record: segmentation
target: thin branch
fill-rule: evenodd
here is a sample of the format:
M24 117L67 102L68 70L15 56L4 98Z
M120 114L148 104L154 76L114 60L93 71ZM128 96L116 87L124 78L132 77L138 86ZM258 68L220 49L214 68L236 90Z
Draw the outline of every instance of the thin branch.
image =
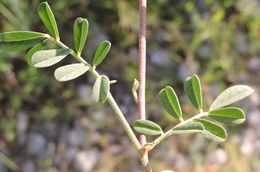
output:
M139 32L139 81L138 100L138 119L145 120L146 118L145 98L145 94L146 68L146 16L147 4L147 0L139 0L140 19ZM145 172L152 172L152 170L150 166L148 157L148 153L144 148L144 152L141 158L141 161L144 167ZM140 142L143 147L146 143L146 139L145 135L140 135Z
M139 41L139 82L138 101L138 119L146 119L145 104L145 90L146 70L146 15L147 1L145 0L139 0L140 16L140 22ZM146 142L146 139L144 135L140 135L140 142L143 147Z

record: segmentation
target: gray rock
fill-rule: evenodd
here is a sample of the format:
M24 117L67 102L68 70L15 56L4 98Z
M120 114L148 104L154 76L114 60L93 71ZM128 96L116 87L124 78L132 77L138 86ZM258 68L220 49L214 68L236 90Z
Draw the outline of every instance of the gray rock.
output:
M74 147L69 147L66 152L65 159L66 157L66 160L70 162L71 161L74 159L75 159L76 156L79 151L79 149Z
M248 120L248 122L251 126L259 128L257 127L260 127L260 110L256 109L255 110L248 112L247 116ZM260 131L260 128L259 129Z
M84 84L80 84L82 85L79 85L77 91L78 95L83 103L87 105L90 105L94 103L92 96L92 87L89 86Z
M176 159L173 161L177 162L174 164L176 164L176 168L178 169L182 169L190 164L190 162L188 158L189 157L186 157L182 154L181 153L177 153L177 155L176 153L174 158Z
M44 124L43 127L43 131L45 135L46 138L51 139L55 139L57 137L58 131L58 127L56 123L52 122L48 122Z
M22 112L20 112L17 114L16 127L17 125L18 139L18 143L21 145L25 144L27 137L26 131L28 127L28 116Z
M179 66L178 71L178 77L183 81L185 81L187 77L192 75L193 74L198 72L198 65L194 62L190 63L183 63Z
M215 164L220 164L218 165L226 163L228 161L228 157L226 152L222 149L219 148L214 151L212 151L212 152L209 156L209 161Z
M241 146L241 151L245 156L249 156L253 154L255 151L256 135L253 129L248 129L245 131L244 138L244 139Z
M201 46L198 48L198 55L203 58L205 59L209 59L213 57L211 57L212 55L212 46L209 44L205 44Z
M139 54L138 53L138 49L136 48L131 48L129 51L129 56L132 58L136 61L138 61Z
M18 132L24 132L28 127L28 116L22 112L19 112L17 115L17 128Z
M35 166L32 160L26 160L28 161L24 162L21 168L22 168L22 172L36 172Z
M93 22L92 27L89 28L89 32L88 36L89 40L92 40L86 42L88 49L85 49L85 51L94 50L92 51L96 50L100 43L105 40L109 40L108 39L107 35L103 32L101 27L96 23L94 23Z
M75 169L80 172L90 172L94 167L98 161L100 155L99 154L98 150L94 149L95 150L83 151L79 152L76 156L73 164L74 164Z
M255 90L249 97L250 103L248 104L252 104L253 107L260 106L260 90L256 88L252 88Z
M44 155L46 152L47 144L46 146L47 141L44 136L40 135L42 134L35 133L33 133L29 135L27 143L27 150L29 154L40 156Z
M248 65L249 70L253 72L260 72L260 56L258 57L254 57L249 60Z
M152 63L159 66L164 67L166 67L172 65L173 63L170 59L168 52L164 50L158 49L154 49L150 50L150 55L151 63Z
M0 172L8 172L6 168L3 166L1 162L0 163Z
M74 128L73 130L69 131L68 136L68 144L71 146L78 147L82 145L85 140L86 136L85 135L86 133L84 129L82 128Z
M65 144L67 141L69 131L67 125L66 127L65 125L61 127L61 130L59 136L59 142Z

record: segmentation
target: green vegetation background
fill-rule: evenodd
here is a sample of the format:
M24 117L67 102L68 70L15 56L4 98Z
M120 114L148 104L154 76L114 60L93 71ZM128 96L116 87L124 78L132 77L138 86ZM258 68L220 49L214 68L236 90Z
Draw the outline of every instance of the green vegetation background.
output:
M198 0L192 1L184 0L180 1L172 0L148 0L147 48L147 114L150 120L158 121L165 129L174 124L174 120L167 117L160 107L157 96L159 89L168 84L173 85L181 99L183 109L188 114L192 114L196 111L191 107L183 93L182 83L187 76L193 73L198 73L202 81L205 107L209 105L218 93L228 86L234 84L247 84L253 86L256 90L255 94L248 99L240 103L250 117L247 123L229 130L229 138L227 142L219 144L206 140L198 135L173 136L151 153L151 163L155 170L174 169L178 171L245 172L260 170L260 134L256 127L260 125L259 110L260 60L260 2L256 0ZM25 58L26 53L12 53L0 52L0 151L14 161L22 170L26 169L29 163L35 171L86 171L140 171L136 153L131 146L121 127L114 118L113 113L108 106L93 103L91 99L91 88L94 78L83 76L74 81L63 83L58 83L53 76L54 69L61 65L60 63L49 69L38 70L28 67ZM73 47L73 22L78 17L85 17L89 20L90 26L89 34L83 55L90 62L99 43L108 38L112 43L111 51L99 71L118 81L112 88L112 92L132 125L137 115L136 105L131 94L131 88L134 78L137 78L138 21L138 1L124 0L56 0L48 1L54 12L58 23L62 41ZM0 31L27 30L47 32L37 15L37 5L42 1L36 0L0 0ZM39 140L45 144L35 151L31 144L37 144ZM0 163L1 169L7 170L5 162ZM66 59L62 64L70 63L72 59ZM90 167L83 167L87 163Z

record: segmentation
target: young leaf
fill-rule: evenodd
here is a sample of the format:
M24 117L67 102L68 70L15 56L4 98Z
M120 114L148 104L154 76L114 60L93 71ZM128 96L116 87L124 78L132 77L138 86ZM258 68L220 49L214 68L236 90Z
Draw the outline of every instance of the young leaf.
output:
M167 112L175 118L181 119L182 121L182 112L177 95L176 94L172 87L168 86L167 86L161 90L159 94L159 99L162 105Z
M31 62L32 56L32 55L38 51L43 50L46 46L46 40L43 40L43 41L39 43L33 47L27 52L26 57L26 61L31 68L32 65L32 60Z
M110 80L109 84L110 82L110 85L117 83L117 80Z
M112 44L108 41L103 41L99 46L95 54L93 61L93 66L95 66L95 67L99 65L101 62L102 64L102 62L108 53L110 49L111 45Z
M190 133L203 132L204 128L203 125L202 125L199 123L194 122L191 122L187 123L178 127L174 128L173 130L173 134L183 134Z
M37 68L42 68L51 66L59 62L66 57L70 53L70 49L60 48L62 49L58 49L42 50L37 52L33 54L32 59L32 65Z
M50 7L47 2L43 2L39 4L38 9L38 14L40 17L42 21L51 34L54 38L59 39L59 33L56 21L52 11Z
M194 74L190 77L188 77L184 83L184 88L185 92L193 106L199 110L203 109L202 108L202 94L200 81L198 76Z
M58 68L55 70L54 75L57 80L61 82L68 81L76 78L82 75L88 71L89 69L89 67L84 65L83 63L76 63L74 64L66 65Z
M225 141L227 136L226 133L225 129L217 124L213 122L209 121L205 119L197 118L198 119L194 119L194 121L199 123L203 125L204 129L202 133L204 136L208 138L216 141L221 142Z
M238 101L250 95L254 90L248 86L244 85L236 85L231 87L230 87L223 91L214 101L211 105L210 107L210 111L211 111L218 108L223 107Z
M89 24L87 20L88 19L78 18L77 18L74 23L74 40L75 48L77 52L77 53L81 53L82 51L87 37Z
M138 95L139 81L136 79L135 78L132 86L132 94L136 103L138 103Z
M12 32L8 32L2 33L0 35L0 50L5 51L22 51L28 49L32 47L36 44L42 41L46 38L46 35L42 33L37 32L25 31L16 31Z
M208 113L208 116L216 121L227 124L240 124L244 122L245 120L245 116L244 112L240 109L235 107L227 107L225 108L221 108L213 110Z
M149 120L136 120L134 123L134 129L138 132L142 134L149 135L158 135L163 133L163 132L160 126L157 124Z
M100 102L104 103L106 100L108 96L110 89L110 85L109 78L107 76L103 75L102 75L98 77L95 82L93 88L93 97L96 102Z

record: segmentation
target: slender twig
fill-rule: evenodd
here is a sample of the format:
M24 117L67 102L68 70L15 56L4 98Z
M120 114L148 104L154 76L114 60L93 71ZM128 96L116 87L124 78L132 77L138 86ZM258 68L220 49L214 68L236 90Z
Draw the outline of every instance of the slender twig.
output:
M146 16L147 4L147 0L139 0L139 7L140 13L139 11L140 16L139 31L139 81L138 100L138 119L145 120L146 118L145 98L145 89L146 83L145 85L146 77ZM150 166L148 156L148 152L144 149L143 155L141 160L144 165L144 170L147 172L151 172L152 170ZM146 139L145 135L140 135L140 142L143 147L146 143Z
M145 91L146 71L146 10L147 4L146 0L139 0L140 15L140 19L139 43L139 81L138 100L138 119L146 119L145 108ZM146 139L144 135L140 135L140 142L143 147L146 142Z

